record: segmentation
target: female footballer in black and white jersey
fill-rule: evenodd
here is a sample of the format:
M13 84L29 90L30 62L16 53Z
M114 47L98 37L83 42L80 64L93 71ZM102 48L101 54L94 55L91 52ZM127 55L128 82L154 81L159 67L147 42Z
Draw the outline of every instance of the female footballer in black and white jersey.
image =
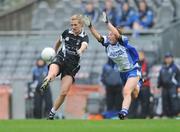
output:
M86 34L83 29L83 20L81 15L73 15L70 20L71 28L64 31L61 36L57 41L54 48L57 54L55 57L52 61L49 67L49 71L47 76L44 81L41 87L42 92L46 89L50 82L54 80L60 73L61 75L61 86L60 93L55 102L49 114L48 120L49 119L54 119L54 116L57 110L62 104L70 88L74 81L75 74L79 71L80 67L79 63L81 54L84 52L88 45L89 40L87 35ZM58 53L58 50L62 42L63 40L64 42L60 51Z

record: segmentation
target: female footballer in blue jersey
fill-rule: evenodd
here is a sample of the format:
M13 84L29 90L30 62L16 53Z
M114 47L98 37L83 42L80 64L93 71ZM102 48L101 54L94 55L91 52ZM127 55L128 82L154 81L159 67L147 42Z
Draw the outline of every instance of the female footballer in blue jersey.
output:
M120 72L120 75L124 83L123 94L123 98L122 108L118 115L120 119L124 119L128 114L128 110L130 106L132 98L137 98L137 97L139 93L142 82L141 75L141 68L138 63L139 59L138 54L135 48L130 45L126 36L122 35L120 30L119 29L114 27L109 21L105 12L103 12L103 21L106 23L109 30L109 34L107 36L103 36L99 34L95 28L91 23L90 19L86 16L84 18L84 22L89 28L92 34L106 49L108 57L112 59L117 65Z

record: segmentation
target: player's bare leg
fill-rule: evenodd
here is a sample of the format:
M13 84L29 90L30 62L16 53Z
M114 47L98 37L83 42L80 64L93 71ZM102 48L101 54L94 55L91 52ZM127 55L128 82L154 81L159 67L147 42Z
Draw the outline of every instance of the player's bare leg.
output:
M46 79L52 81L54 80L59 72L59 66L56 64L51 64L49 68L49 71L47 76Z
M63 103L66 96L69 90L72 85L73 81L73 78L71 76L67 75L66 76L62 78L61 85L60 94L57 98L54 105L55 110L57 110L62 104Z
M40 89L41 93L43 93L44 89L45 91L48 85L49 85L50 81L53 81L55 79L59 72L59 66L56 64L51 64L49 68L48 75L47 76L44 80L42 85Z
M122 109L119 114L119 118L122 119L123 119L127 116L128 112L132 99L132 93L134 97L137 97L139 92L137 85L139 80L139 77L131 77L130 79L129 77L126 83L124 88L123 89L123 99L124 97L122 105Z
M67 75L63 77L61 81L61 84L60 93L56 100L55 101L55 102L52 109L51 109L48 119L52 120L53 118L54 120L54 116L59 107L61 106L64 101L67 94L69 90L73 83L73 78L71 76Z

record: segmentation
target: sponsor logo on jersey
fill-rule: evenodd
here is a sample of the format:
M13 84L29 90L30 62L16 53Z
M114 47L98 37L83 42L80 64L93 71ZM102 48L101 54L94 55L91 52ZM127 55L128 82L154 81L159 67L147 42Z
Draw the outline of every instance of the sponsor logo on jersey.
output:
M116 57L121 56L124 52L121 50L117 50L119 51L114 51L109 53L109 56L112 57Z
M78 38L76 45L79 45L80 44L80 40Z
M69 37L66 37L65 40L68 41L69 41Z

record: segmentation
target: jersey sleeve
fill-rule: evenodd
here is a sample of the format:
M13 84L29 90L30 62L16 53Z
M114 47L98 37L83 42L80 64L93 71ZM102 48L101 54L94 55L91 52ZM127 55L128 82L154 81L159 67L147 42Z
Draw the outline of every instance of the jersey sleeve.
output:
M86 42L89 43L89 39L88 35L86 35L82 38L82 42Z
M123 35L119 38L119 43L124 46L127 46L128 44L128 37Z
M60 37L60 41L61 41L66 38L67 32L68 34L68 29L66 30L62 33Z
M101 39L99 41L103 46L107 47L109 44L107 36L101 36Z

